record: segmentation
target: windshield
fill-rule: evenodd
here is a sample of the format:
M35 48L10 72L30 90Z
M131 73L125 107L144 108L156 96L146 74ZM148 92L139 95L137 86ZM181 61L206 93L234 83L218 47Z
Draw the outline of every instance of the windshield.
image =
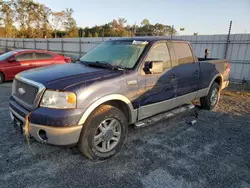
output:
M101 44L96 47L90 51L81 58L80 57L80 61L87 62L96 62L105 63L105 62L110 64L113 66L115 66L123 68L133 68L146 46L147 42L123 41L109 41Z
M5 59L10 57L15 53L11 51L12 52L7 52L1 55L0 56L0 61L5 60Z

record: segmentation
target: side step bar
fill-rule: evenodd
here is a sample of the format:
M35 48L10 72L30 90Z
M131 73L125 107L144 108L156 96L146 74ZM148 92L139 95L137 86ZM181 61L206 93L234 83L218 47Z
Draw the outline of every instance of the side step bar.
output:
M144 127L157 122L161 120L167 119L173 117L178 114L192 109L196 107L192 104L187 104L189 105L185 105L174 109L170 111L165 112L151 117L146 119L144 119L135 123L135 128L137 128Z

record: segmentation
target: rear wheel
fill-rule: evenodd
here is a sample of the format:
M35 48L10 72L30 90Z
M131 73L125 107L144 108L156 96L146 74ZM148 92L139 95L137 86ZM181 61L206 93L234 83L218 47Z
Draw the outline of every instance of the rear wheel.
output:
M0 71L0 84L4 82L4 76Z
M219 101L220 95L220 88L218 84L219 83L213 83L209 91L207 96L203 97L200 99L201 107L204 109L210 110L214 109L217 105Z
M83 128L80 139L78 145L79 150L86 156L91 159L105 159L110 157L114 155L119 151L123 144L125 140L127 134L128 126L128 122L126 116L120 110L115 107L108 105L102 105L95 110L91 115L83 126Z

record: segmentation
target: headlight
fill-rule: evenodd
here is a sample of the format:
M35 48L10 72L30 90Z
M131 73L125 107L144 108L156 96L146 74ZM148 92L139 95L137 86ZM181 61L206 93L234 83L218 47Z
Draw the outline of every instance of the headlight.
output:
M42 100L40 104L41 107L53 108L60 109L69 109L76 108L76 94L71 92L64 92L56 91L46 90L42 98Z

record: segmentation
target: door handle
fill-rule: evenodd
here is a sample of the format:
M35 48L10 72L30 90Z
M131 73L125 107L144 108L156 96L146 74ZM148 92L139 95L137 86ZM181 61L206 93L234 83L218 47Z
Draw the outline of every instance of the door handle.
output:
M199 70L196 70L194 74L198 74L199 72Z

